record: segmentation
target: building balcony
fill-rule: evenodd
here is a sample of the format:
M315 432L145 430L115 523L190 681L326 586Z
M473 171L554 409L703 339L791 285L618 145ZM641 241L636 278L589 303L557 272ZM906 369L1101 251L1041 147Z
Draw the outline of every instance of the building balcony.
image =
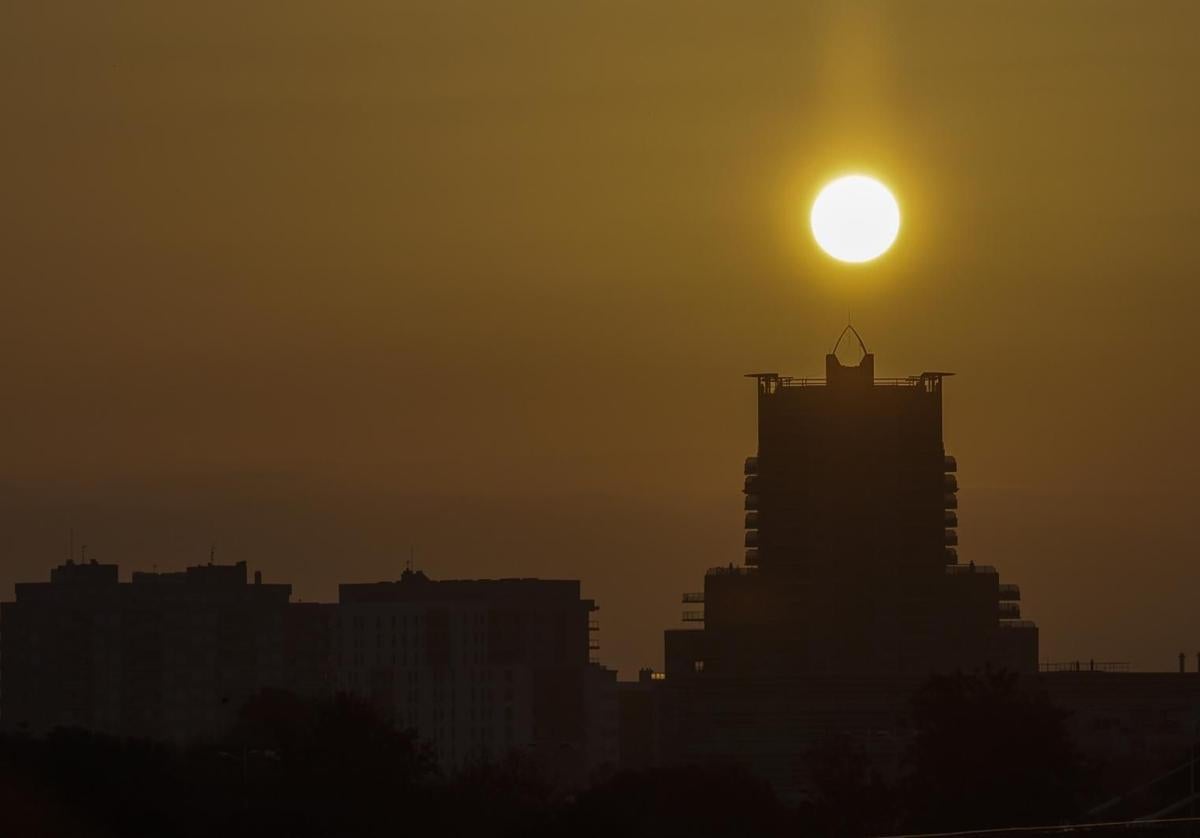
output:
M758 456L750 456L745 459L744 468L744 475L758 475Z
M689 610L682 613L682 622L704 622L704 610Z
M743 491L747 494L758 494L759 479L757 475L750 475L745 478Z
M744 525L745 529L757 529L759 521L759 513L756 511L750 511L745 514L744 521Z
M950 493L944 494L943 503L943 507L946 509L957 509L959 504L956 494Z
M999 619L1019 619L1021 615L1020 611L1020 607L1018 603L1009 601L1003 601L999 603Z
M758 547L758 530L747 530L745 533L744 546L748 548Z
M955 511L947 510L944 513L944 526L949 528L958 527L958 517Z
M590 632L599 631L600 627L598 620L590 619L588 622L588 631Z
M951 473L948 473L943 475L943 487L946 492L957 492L958 488L958 482L955 474Z
M682 603L686 604L693 603L704 603L705 600L705 596L703 592L682 593Z
M753 567L736 566L731 563L726 566L718 566L709 568L706 572L706 576L743 575L749 575L757 573L757 568Z
M999 585L999 598L1003 601L1019 601L1021 598L1019 586L1011 583L1003 583Z
M594 651L599 650L600 646L599 640L595 639L589 639L588 643L588 647L590 651Z
M759 550L756 548L749 548L745 550L744 562L746 565L757 566L759 563Z
M950 455L945 455L944 457L943 472L952 473L957 471L957 462L955 457Z
M982 565L977 565L970 563L965 565L961 564L949 565L945 565L945 573L952 575L961 575L978 574L997 575L998 573L994 566Z
M957 532L952 529L946 529L944 535L944 544L947 546L956 546L958 543L958 539Z
M1000 629L1017 630L1031 630L1036 628L1036 622L1029 620L1021 620L1000 620L999 625Z
M958 562L958 553L956 547L944 547L944 563L948 565L956 565Z
M752 495L746 495L744 503L744 507L746 511L758 510L759 506L759 496L750 494Z

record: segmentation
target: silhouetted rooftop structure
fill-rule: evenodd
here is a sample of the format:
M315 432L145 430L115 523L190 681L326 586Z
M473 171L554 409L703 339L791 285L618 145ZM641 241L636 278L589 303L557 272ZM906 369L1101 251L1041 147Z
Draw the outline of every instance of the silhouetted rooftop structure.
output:
M948 372L928 372L904 378L875 379L873 355L864 348L858 365L844 366L834 351L827 356L825 379L790 378L771 373L755 373L759 412L759 447L745 463L746 563L709 569L703 593L684 593L684 622L703 623L703 629L667 632L667 673L672 679L757 674L771 677L844 672L869 675L917 673L990 663L1025 671L1037 669L1037 627L1021 618L1017 587L1000 585L995 567L958 563L957 461L944 451L942 433L942 384Z
M745 460L745 562L708 569L702 590L683 594L683 623L698 626L665 632L667 725L663 725L667 758L688 760L727 757L749 761L767 776L788 777L788 762L816 739L835 730L890 730L900 702L928 673L989 665L1025 672L1037 672L1037 627L1021 617L1019 588L1000 582L996 568L958 561L957 461L944 450L942 424L942 387L950 372L927 372L903 378L874 378L875 360L859 340L863 355L857 364L843 364L835 350L826 356L823 380L754 373L758 409L758 450ZM859 336L849 326L841 338Z

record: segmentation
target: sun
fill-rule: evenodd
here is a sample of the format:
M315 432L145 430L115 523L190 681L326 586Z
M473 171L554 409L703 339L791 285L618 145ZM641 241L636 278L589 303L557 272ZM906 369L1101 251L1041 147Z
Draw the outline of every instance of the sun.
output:
M833 258L843 262L860 263L871 261L886 252L896 240L900 226L899 206L891 193L879 180L855 173L836 179L822 189L812 206L810 222L813 235L820 247Z

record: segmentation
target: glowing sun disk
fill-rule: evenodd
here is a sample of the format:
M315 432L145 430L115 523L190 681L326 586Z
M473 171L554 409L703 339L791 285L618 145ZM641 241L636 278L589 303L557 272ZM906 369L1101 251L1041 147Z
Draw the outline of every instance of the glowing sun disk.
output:
M848 175L832 181L821 190L812 207L810 218L811 229L818 244L827 254L840 261L852 263L867 262L880 256L890 248L898 235L900 224L900 212L897 202L888 189L879 181L863 175Z

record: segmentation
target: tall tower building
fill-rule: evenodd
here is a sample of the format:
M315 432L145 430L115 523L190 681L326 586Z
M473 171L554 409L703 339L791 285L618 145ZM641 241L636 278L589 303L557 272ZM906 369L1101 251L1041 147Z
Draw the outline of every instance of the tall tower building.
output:
M1017 587L1000 584L995 568L960 563L957 550L957 463L944 449L942 430L942 387L950 373L926 372L903 379L875 378L873 357L850 326L825 360L825 379L792 378L773 373L753 374L758 400L758 451L745 462L745 563L710 569L702 593L685 594L685 618L704 627L666 632L667 679L712 679L727 676L793 676L843 674L920 676L935 671L991 665L1026 671L1037 667L1037 628L1020 618ZM839 362L837 348L848 338L857 342L863 356L855 366Z

